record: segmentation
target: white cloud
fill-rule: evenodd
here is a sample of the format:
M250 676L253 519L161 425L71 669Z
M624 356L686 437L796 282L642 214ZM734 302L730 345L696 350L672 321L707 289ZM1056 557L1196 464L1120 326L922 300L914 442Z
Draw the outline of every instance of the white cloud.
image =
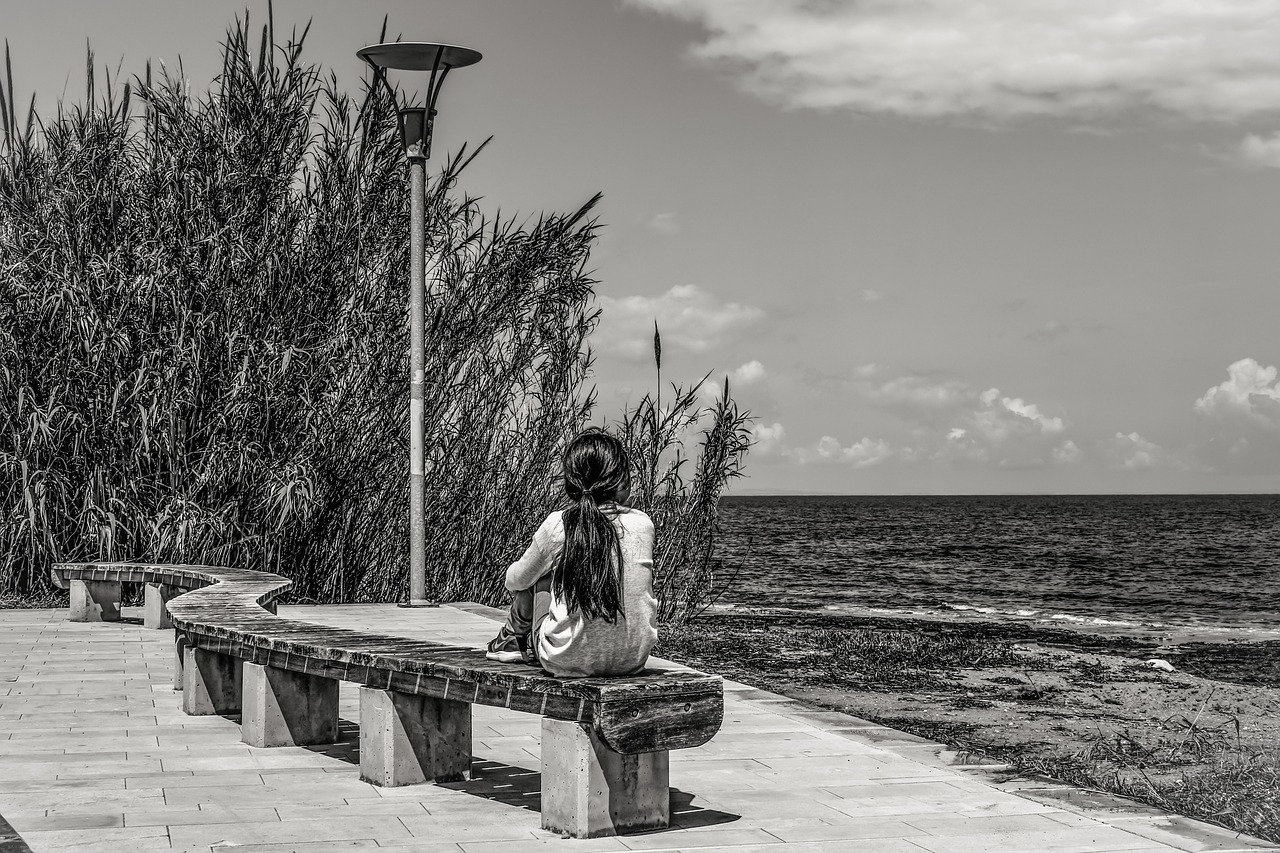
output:
M980 400L992 411L998 413L1003 420L1005 411L1036 425L1042 433L1052 434L1063 431L1065 425L1062 419L1041 414L1035 404L1026 403L1020 398L1001 397L998 389L992 388L980 394Z
M909 374L891 378L877 383L870 381L877 369L872 365L870 370L856 372L863 381L860 386L861 392L873 402L891 410L908 413L927 413L951 410L963 406L970 401L972 395L970 386L960 379L916 374Z
M1001 393L997 388L979 389L961 378L938 373L890 375L880 366L872 364L854 368L842 381L842 389L851 390L873 406L891 413L905 422L899 437L865 438L847 447L829 434L810 447L789 449L786 454L800 463L842 461L861 466L891 461L904 464L939 462L1007 468L1019 468L1073 465L1082 461L1086 455L1069 433L1070 425L1064 417L1044 411L1041 404Z
M1092 120L1102 115L1149 108L1198 119L1232 120L1278 111L1280 99L1280 0L898 0L880 3L842 0L634 0L633 4L698 22L708 31L695 56L733 67L745 89L789 106L919 116L969 115L1000 119L1045 115Z
M697 393L704 405L713 405L722 395L726 377L729 381L731 396L738 400L741 389L761 385L768 377L768 372L760 360L751 360L728 372L713 371L702 384ZM752 396L757 399L761 393L757 391Z
M1280 385L1276 382L1278 370L1275 366L1265 367L1252 358L1244 358L1229 365L1227 380L1208 390L1194 405L1195 410L1203 416L1212 420L1247 422L1266 429L1280 429Z
M772 424L754 423L750 428L754 443L750 453L768 457L779 457L800 465L828 464L845 465L855 468L866 468L893 458L896 454L890 444L882 440L865 437L845 447L834 436L824 435L816 442L807 446L792 446L786 443L786 430L782 424L776 422Z
M780 423L776 422L770 425L759 423L753 423L750 429L754 442L750 453L769 456L782 452L786 433L784 426Z
M1107 443L1107 451L1116 466L1132 470L1154 468L1169 464L1171 458L1159 445L1143 437L1137 432L1124 433L1118 431Z
M907 374L886 378L881 370L860 373L852 382L853 388L872 404L895 414L908 423L914 447L897 447L894 456L904 461L926 459L1010 467L1030 467L1076 463L1084 454L1067 434L1068 424L1064 418L1044 412L1039 404L1001 393L996 387L980 391L962 378L937 374Z
M1067 426L1064 419L1043 414L1037 405L1016 397L1005 396L995 387L980 393L964 412L954 416L944 444L934 457L970 463L988 464L1000 467L1041 467L1051 465L1075 464L1084 455L1073 441L1062 436Z
M1194 410L1200 415L1205 434L1194 449L1195 456L1211 470L1256 474L1280 472L1280 383L1276 380L1279 373L1276 366L1264 366L1253 358L1245 358L1228 365L1228 379L1206 391L1194 404Z
M1053 448L1051 452L1052 461L1056 464L1061 465L1073 465L1080 461L1083 457L1083 453L1079 447L1071 440L1065 440Z
M893 457L895 450L885 441L865 437L852 444L844 446L834 437L825 435L812 446L787 449L784 453L792 460L802 465L826 462L846 464L854 468L867 468L881 463Z
M1248 134L1241 143L1237 153L1240 159L1251 165L1280 168L1280 132L1269 137L1253 134Z
M884 300L884 294L880 291L873 289L862 289L857 292L857 298L864 303L876 303Z
M764 312L759 308L734 302L721 302L711 293L695 285L679 285L658 296L600 297L602 316L600 332L592 338L604 348L630 358L649 358L652 354L654 321L658 323L664 350L672 347L694 352L704 352L718 345L762 317Z
M731 388L739 387L756 383L766 378L767 373L762 363L757 360L753 360L738 367L729 374Z

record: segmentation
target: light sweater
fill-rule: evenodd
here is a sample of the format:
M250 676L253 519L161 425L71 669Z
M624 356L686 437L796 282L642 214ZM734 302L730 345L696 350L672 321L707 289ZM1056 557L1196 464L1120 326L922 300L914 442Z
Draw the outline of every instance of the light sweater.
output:
M630 675L643 669L657 637L657 604L653 591L654 525L646 512L626 507L605 505L619 534L622 554L620 596L623 612L612 624L602 619L585 619L579 611L570 612L562 598L553 591L549 614L537 631L536 648L542 667L553 675L571 677ZM524 555L507 569L505 585L509 591L528 589L543 576L552 572L566 543L562 511L554 511L539 527Z

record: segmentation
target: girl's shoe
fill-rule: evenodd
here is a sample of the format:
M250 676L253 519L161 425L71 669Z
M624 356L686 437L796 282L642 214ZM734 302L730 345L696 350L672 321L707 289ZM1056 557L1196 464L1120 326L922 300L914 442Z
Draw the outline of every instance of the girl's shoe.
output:
M509 663L538 663L538 658L531 644L529 635L517 635L510 632L504 626L496 637L487 644L486 651L486 659Z

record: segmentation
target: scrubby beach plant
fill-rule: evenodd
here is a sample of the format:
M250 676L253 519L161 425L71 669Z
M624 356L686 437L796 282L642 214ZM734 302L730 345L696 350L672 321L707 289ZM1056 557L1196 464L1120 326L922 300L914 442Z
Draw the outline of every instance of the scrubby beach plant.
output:
M705 404L702 390L710 374L687 388L673 385L665 408L661 401L662 348L660 331L655 322L653 349L658 383L654 392L624 410L616 426L632 460L632 503L652 516L656 528L655 583L660 618L669 622L687 622L705 610L730 584L733 576L723 573L723 561L716 553L720 498L728 484L740 475L752 440L750 429L751 416L734 402L727 377L714 401Z

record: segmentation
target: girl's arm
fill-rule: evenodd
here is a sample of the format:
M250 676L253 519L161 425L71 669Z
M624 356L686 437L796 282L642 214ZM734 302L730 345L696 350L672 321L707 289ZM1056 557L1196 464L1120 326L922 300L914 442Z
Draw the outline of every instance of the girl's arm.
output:
M535 533L532 541L524 554L507 569L504 585L510 591L517 591L530 588L542 577L553 570L555 560L564 544L559 513L553 513L542 524Z

